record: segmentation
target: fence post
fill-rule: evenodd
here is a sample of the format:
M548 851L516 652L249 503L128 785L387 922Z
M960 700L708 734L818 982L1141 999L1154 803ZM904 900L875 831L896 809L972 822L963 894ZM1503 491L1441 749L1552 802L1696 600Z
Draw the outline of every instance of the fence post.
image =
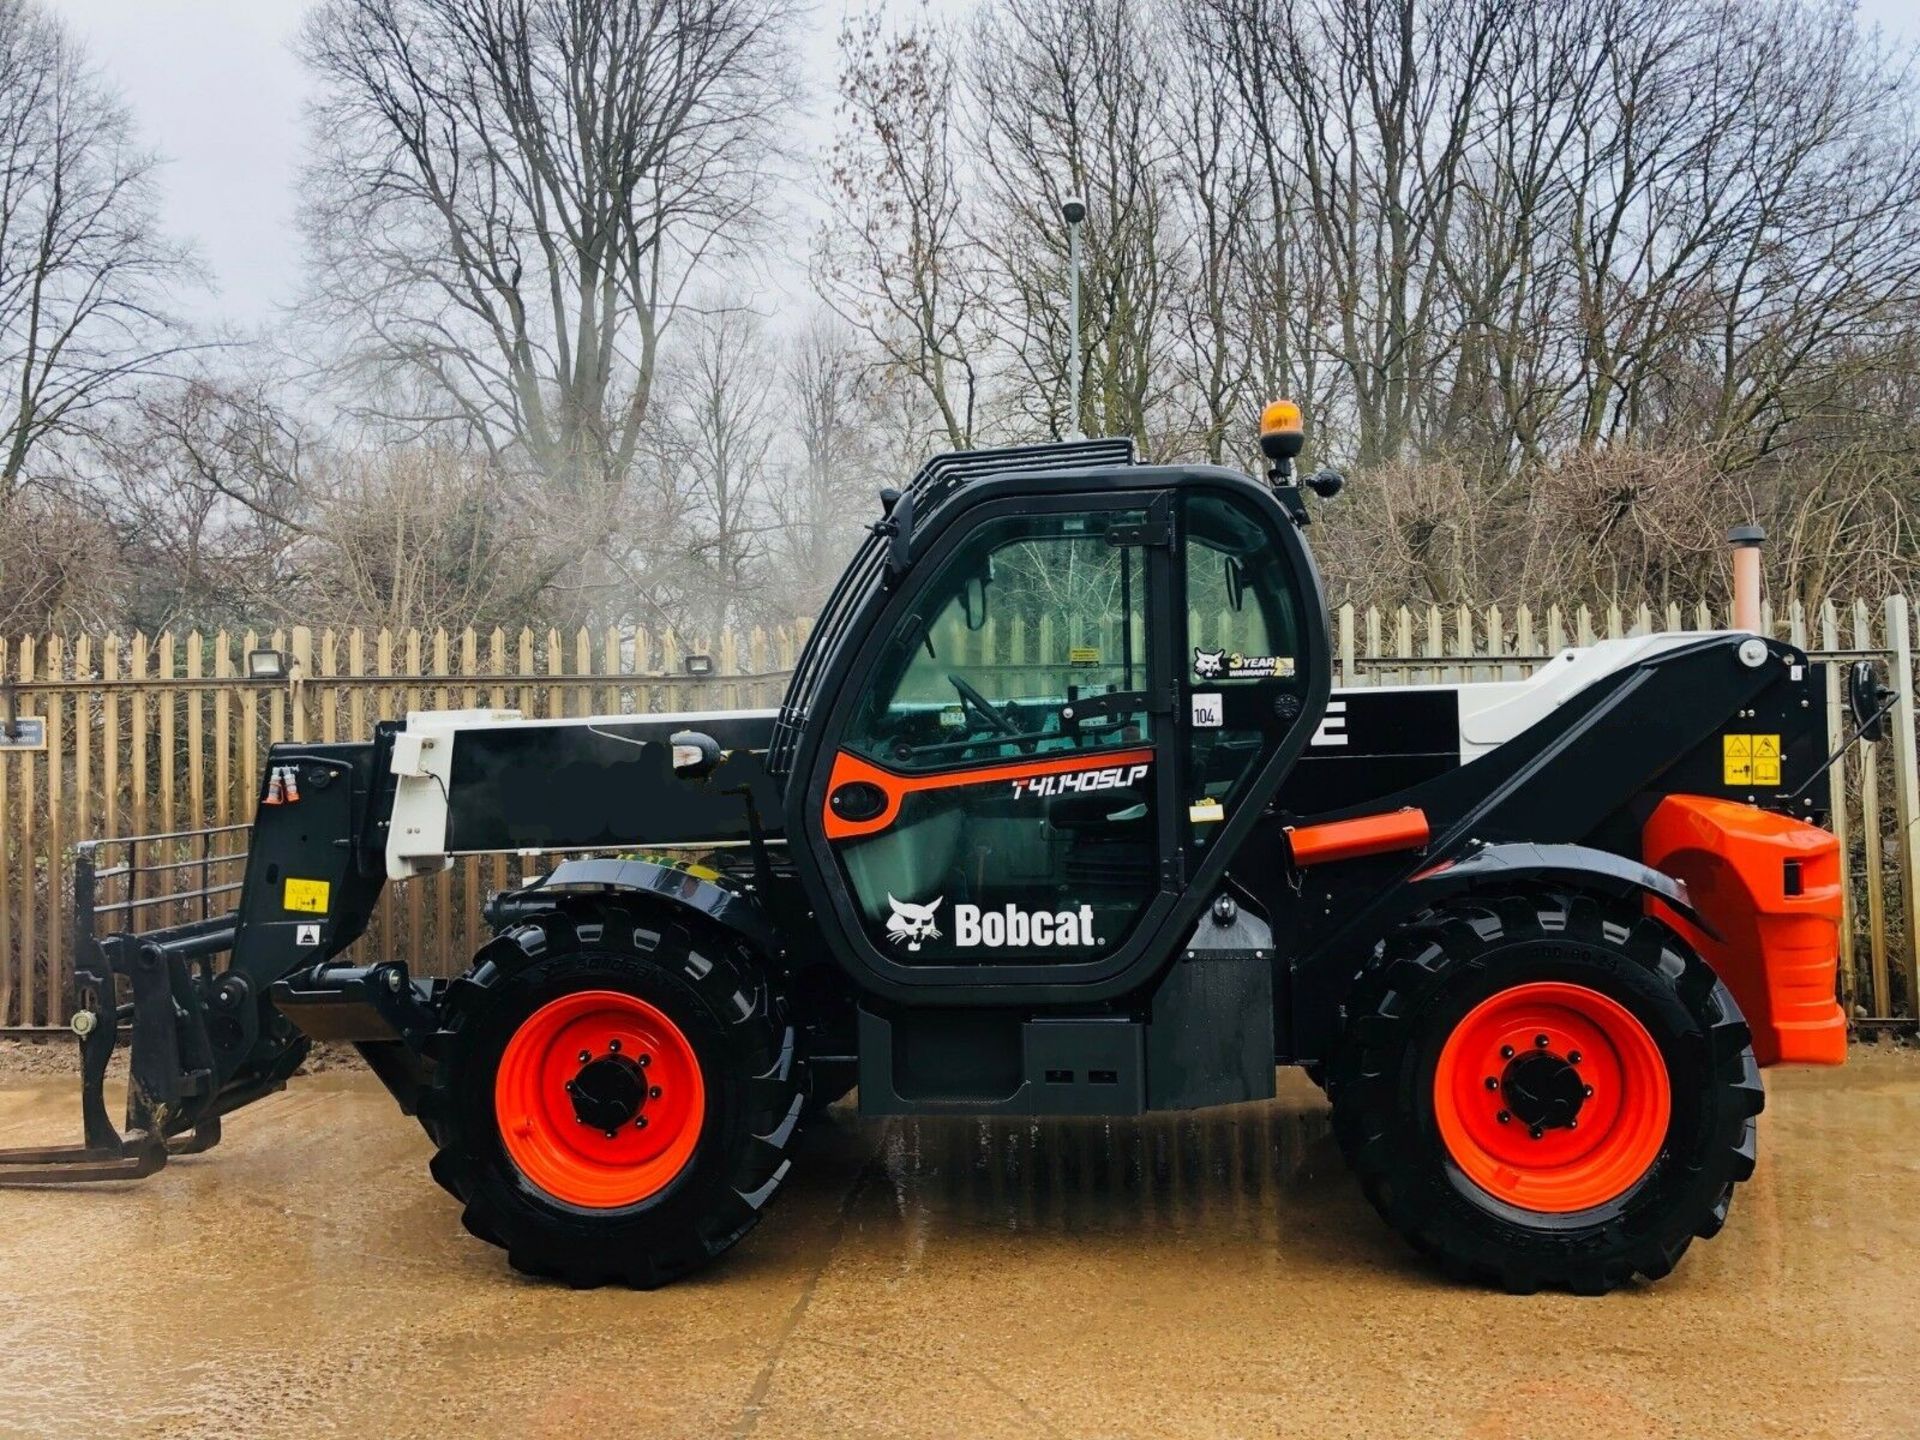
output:
M1920 757L1916 756L1915 711L1913 691L1912 627L1907 597L1896 593L1885 601L1885 622L1892 663L1891 682L1898 694L1891 737L1905 934L1903 946L1908 1005L1920 1016L1920 888L1915 869L1920 866L1920 787Z

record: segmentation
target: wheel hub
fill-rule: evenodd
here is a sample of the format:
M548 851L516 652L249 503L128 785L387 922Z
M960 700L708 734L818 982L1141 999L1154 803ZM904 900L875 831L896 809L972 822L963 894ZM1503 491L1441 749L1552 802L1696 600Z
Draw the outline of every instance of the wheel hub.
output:
M1591 1092L1574 1063L1567 1057L1540 1048L1515 1055L1506 1065L1499 1084L1499 1093L1513 1119L1531 1130L1570 1129L1576 1126L1577 1118Z
M640 1118L647 1099L647 1079L640 1066L624 1055L608 1054L585 1062L566 1087L577 1120L583 1125L611 1133Z

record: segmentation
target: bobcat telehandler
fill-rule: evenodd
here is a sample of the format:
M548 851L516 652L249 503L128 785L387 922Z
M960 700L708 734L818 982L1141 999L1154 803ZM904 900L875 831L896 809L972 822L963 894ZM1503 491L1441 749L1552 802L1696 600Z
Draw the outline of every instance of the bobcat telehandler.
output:
M0 1154L0 1180L27 1185L140 1177L217 1140L222 1116L284 1085L316 1039L351 1042L435 1145L431 1174L464 1205L464 1224L524 1271L577 1284L659 1285L715 1259L754 1226L790 1171L795 1136L814 1111L856 1087L861 1115L1124 1116L1270 1098L1277 1064L1302 1065L1330 1097L1337 1140L1384 1219L1448 1272L1513 1289L1599 1291L1669 1272L1694 1237L1715 1234L1754 1165L1761 1064L1843 1060L1846 1024L1835 1000L1839 868L1813 783L1829 763L1824 671L1791 645L1742 631L1644 635L1559 652L1523 682L1336 688L1303 488L1330 494L1338 476L1295 477L1301 416L1281 401L1262 418L1267 483L1223 468L1135 464L1130 443L1104 440L942 455L894 493L823 609L778 711L536 720L497 709L412 713L363 742L272 747L233 913L156 931L79 936L73 1018L83 1058L83 1145ZM458 979L417 978L400 956L348 963L386 882L438 872L459 856L539 854L546 874L485 904L493 936ZM125 1130L108 1120L101 1085L122 1026L132 1045ZM1877 734L1890 697L1861 666L1847 687L1858 730Z

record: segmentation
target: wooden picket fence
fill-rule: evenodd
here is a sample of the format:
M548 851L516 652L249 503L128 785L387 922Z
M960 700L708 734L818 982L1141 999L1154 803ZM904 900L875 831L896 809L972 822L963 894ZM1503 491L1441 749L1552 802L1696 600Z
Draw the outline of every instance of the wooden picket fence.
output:
M548 716L768 707L778 703L807 627L799 623L696 642L629 629L571 633L309 631L0 640L0 671L19 714L45 720L45 751L0 750L0 1031L42 1032L65 1021L71 959L69 876L75 845L94 837L170 834L249 821L265 747L276 740L364 739L377 721L414 709L489 706ZM1912 703L1914 622L1906 597L1766 615L1768 629L1832 660L1829 702L1833 749L1850 733L1839 684L1846 660L1879 659L1903 697L1888 742L1857 748L1825 780L1848 879L1841 992L1864 1023L1911 1022L1920 990L1920 779ZM1700 610L1463 607L1384 610L1343 607L1334 614L1337 684L1517 680L1567 646L1652 630L1712 629L1718 618ZM427 973L455 972L483 939L479 905L487 892L510 883L517 860L490 856L390 891L359 949L372 958L403 956ZM245 833L231 831L216 852L186 840L149 843L141 861L174 867L119 898L128 908L109 928L144 928L194 918L202 901L178 898L213 879L232 884ZM1053 649L1091 643L1112 654L1110 635L1025 635L990 621L985 632L950 637L942 652L1016 669L1051 666ZM294 662L292 682L250 682L243 677L247 650L280 649ZM1190 616L1197 643L1233 645L1241 616ZM686 675L687 654L710 655L712 675Z

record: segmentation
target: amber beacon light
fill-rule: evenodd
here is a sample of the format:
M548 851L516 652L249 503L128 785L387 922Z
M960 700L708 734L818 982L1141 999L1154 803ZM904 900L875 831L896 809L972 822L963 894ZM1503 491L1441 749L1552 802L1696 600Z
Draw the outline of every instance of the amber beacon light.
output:
M1260 446L1267 459L1275 462L1290 461L1299 455L1304 445L1304 419L1299 405L1287 399L1277 399L1264 406L1260 422Z

